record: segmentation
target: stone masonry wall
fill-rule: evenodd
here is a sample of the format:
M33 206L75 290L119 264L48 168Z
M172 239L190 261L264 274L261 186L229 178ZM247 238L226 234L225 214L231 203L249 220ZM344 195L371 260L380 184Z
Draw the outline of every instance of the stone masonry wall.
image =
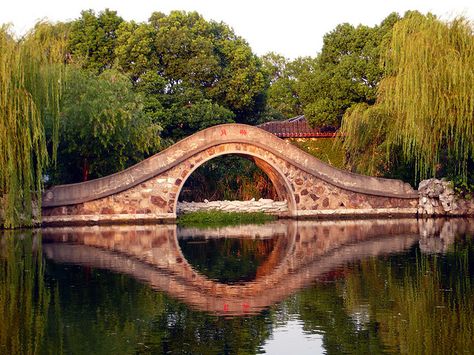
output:
M372 211L386 209L392 211L407 211L402 214L415 214L418 202L416 198L409 198L409 199L369 195L351 191L337 187L326 182L291 165L288 165L286 175L289 180L293 182L294 195L299 211L299 215L326 214L333 214L333 211L346 212L367 211L368 214Z
M421 216L431 216L436 215L441 216L458 215L462 216L467 215L474 215L474 199L464 199L455 194L455 192L450 182L445 180L433 179L420 181L418 192L419 190L419 197L418 214Z

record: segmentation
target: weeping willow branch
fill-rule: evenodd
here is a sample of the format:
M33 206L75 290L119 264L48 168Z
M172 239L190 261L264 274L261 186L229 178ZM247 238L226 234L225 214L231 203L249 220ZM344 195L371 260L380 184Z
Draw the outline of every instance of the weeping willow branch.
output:
M15 40L6 26L0 27L0 197L3 201L0 207L0 225L8 228L32 224L32 200L41 201L42 179L43 168L49 162L43 123L46 115L52 115L54 123L53 145L57 144L59 105L66 38L61 35L62 28L39 22L32 31L19 41Z
M386 170L386 166L389 162L386 142L387 136L391 130L390 126L393 121L388 116L384 106L378 105L370 106L364 102L353 106L348 109L342 122L341 130L344 134L342 145L344 150L349 153L346 157L346 162L351 166L355 166L359 172L374 176L380 175L382 171Z
M446 24L431 15L424 16L418 13L411 13L395 25L390 39L382 56L386 74L379 86L377 103L373 107L357 108L348 111L345 116L342 129L345 137L352 138L344 145L351 155L363 151L364 159L370 159L373 165L378 157L370 140L382 141L387 161L394 149L401 147L403 157L406 161L415 163L418 175L422 178L435 175L442 162L442 158L450 157L449 164L453 165L457 172L466 180L468 162L474 155L474 41L472 24L462 17ZM384 131L379 130L380 120L368 119L373 115L384 118Z

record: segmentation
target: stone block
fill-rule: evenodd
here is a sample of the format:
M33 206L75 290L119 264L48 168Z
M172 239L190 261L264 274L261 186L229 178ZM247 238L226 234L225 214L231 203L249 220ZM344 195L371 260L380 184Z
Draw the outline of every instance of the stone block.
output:
M311 193L310 196L313 201L317 201L319 198L319 196L315 195L317 194Z
M322 204L323 207L326 208L329 206L329 200L327 197L323 199Z
M150 197L150 199L151 203L159 207L159 208L163 208L167 205L167 201L162 197L157 195L154 195Z

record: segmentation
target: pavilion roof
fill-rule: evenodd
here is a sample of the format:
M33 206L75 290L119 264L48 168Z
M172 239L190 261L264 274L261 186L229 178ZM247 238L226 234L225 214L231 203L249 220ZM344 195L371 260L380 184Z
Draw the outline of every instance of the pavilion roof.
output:
M281 138L323 138L334 137L336 134L336 129L333 127L326 127L322 128L316 127L311 127L303 114L286 120L278 121L271 121L263 123L257 126L258 127L267 131Z

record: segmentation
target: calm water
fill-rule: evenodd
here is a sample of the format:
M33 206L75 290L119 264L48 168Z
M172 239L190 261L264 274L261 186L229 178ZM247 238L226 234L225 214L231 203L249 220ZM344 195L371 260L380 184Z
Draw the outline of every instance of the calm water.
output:
M308 222L281 221L259 226L246 226L204 230L180 228L173 226L144 226L61 228L3 234L0 239L0 354L257 354L299 354L382 353L435 354L472 353L474 349L474 220L407 220Z

